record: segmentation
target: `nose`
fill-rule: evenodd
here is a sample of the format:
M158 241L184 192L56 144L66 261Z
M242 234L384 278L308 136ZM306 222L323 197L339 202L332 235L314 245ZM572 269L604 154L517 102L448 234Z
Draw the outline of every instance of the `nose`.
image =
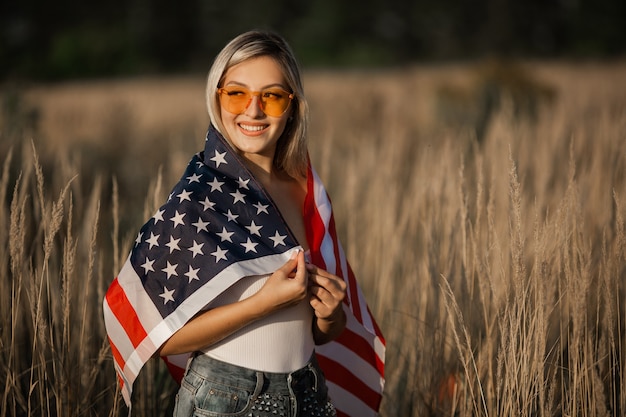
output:
M248 116L252 118L258 118L266 116L261 107L260 95L256 94L252 96L244 113Z

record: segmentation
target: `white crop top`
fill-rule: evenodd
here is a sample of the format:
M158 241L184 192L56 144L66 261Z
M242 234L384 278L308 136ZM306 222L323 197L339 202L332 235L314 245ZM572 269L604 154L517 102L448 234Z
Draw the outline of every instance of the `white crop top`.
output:
M315 347L312 331L313 310L306 298L297 305L285 308L262 318L246 326L219 342L203 350L204 354L218 360L247 368L266 372L287 373L302 368L309 360ZM270 276L251 276L243 278L225 291L209 304L207 308L213 308L242 300L249 297L260 290Z

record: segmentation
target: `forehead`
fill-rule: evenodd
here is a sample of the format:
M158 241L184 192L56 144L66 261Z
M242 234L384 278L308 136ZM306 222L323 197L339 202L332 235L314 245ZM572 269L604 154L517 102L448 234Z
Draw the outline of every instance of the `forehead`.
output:
M263 56L246 60L231 67L225 72L223 84L234 83L239 84L253 88L261 88L273 85L279 85L286 86L286 81L281 67L276 60L268 56Z

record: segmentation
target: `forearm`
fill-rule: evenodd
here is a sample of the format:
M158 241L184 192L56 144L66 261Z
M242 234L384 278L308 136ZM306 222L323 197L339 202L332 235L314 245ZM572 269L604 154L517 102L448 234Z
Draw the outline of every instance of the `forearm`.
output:
M343 308L339 308L330 318L324 318L314 317L313 324L313 333L315 344L320 345L330 342L339 336L345 328L347 319Z
M198 351L220 341L268 313L262 305L255 302L254 296L235 303L222 306L202 312L189 321L163 344L159 351L159 356L163 356Z

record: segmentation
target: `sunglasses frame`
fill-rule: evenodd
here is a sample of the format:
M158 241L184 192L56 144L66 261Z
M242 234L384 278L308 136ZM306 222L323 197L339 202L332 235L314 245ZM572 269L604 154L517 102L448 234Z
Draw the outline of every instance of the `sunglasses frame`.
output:
M260 110L262 111L267 115L273 117L279 117L283 115L289 108L292 102L296 95L278 87L270 88L264 90L258 91L253 91L245 87L241 86L233 86L233 88L245 91L249 94L249 98L246 104L240 112L232 112L226 108L226 107L222 102L221 96L224 94L228 95L229 92L228 87L217 87L217 93L220 98L220 102L225 109L230 112L236 114L240 114L244 113L251 103L252 100L255 96L259 99L257 100ZM272 91L275 90L279 90L287 95L288 98L288 102L285 108L281 113L276 115L267 113L265 107L266 105L261 97L264 92Z

